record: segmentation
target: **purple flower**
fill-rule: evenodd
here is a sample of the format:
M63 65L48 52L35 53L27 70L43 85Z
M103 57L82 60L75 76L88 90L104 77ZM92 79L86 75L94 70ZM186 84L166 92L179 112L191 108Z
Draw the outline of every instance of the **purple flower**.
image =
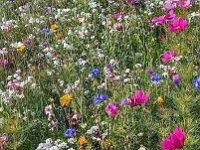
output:
M128 99L123 99L122 101L122 105L125 106L130 105L130 100Z
M152 70L148 70L148 75L151 77L156 76L156 72L155 72Z
M179 85L180 81L180 76L177 74L172 76L172 80L175 85Z
M139 1L135 0L134 0L133 4L136 8L137 7L140 5Z
M122 18L122 14L121 13L117 13L113 15L113 18L117 20L121 19Z
M30 45L30 41L29 40L25 40L24 39L23 44L27 46L28 45Z

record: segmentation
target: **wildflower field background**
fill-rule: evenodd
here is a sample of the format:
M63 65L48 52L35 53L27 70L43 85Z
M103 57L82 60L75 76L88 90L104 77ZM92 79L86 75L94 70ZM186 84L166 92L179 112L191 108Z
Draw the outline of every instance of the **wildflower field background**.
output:
M121 150L173 150L177 149L190 150L200 150L200 24L200 0L195 0L0 0L0 7L0 142L0 149L11 150Z

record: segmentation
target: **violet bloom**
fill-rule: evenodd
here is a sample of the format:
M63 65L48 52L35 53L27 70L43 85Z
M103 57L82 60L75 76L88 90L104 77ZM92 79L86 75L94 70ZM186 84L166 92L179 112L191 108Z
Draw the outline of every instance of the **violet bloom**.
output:
M119 107L118 103L110 103L106 106L105 110L107 114L111 117L115 117L118 111L119 111Z
M129 97L130 101L130 103L131 107L135 107L136 106L141 105L148 102L149 101L150 93L146 93L146 94L141 90L137 90L134 96Z
M179 18L175 19L172 23L173 24L169 24L168 27L171 32L175 32L176 33L181 31L185 29L188 24L187 20L185 20L181 18Z
M25 40L24 39L23 44L27 46L30 45L30 40Z
M176 15L174 14L174 10L170 10L165 16L166 21L173 21L175 19Z
M171 132L169 133L170 139L164 139L161 144L163 150L174 150L180 148L182 148L184 145L185 139L186 135L185 137L185 132L180 128L176 128L173 132L173 133Z
M121 13L117 13L113 15L113 18L117 20L121 19L122 18L122 14Z
M9 64L8 60L4 59L3 59L1 60L0 61L0 66L4 67Z
M183 0L179 1L178 7L179 6L181 8L186 8L190 6L191 0Z
M160 16L158 17L154 17L152 21L157 25L155 26L159 26L166 23L166 21L165 16Z
M178 4L179 0L166 0L165 3L164 7L162 8L165 10L171 10L176 8L177 6L177 2Z
M156 76L156 72L155 72L152 70L148 70L148 75L151 77Z
M130 100L128 99L123 99L122 101L122 105L125 106L130 105Z
M180 76L177 74L172 76L172 80L175 85L179 85L180 81Z

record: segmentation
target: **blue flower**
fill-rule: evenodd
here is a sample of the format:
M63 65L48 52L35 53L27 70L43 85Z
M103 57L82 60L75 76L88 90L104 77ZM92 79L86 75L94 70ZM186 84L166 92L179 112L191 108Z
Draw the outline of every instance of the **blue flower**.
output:
M93 98L93 102L94 104L98 104L104 101L108 98L108 95L104 94L99 94L101 95L98 95Z
M162 79L160 76L156 75L157 76L153 76L151 79L152 82L155 83L159 83Z
M99 69L95 68L90 72L90 75L94 77L95 77L99 75L100 73Z
M50 33L50 29L45 28L41 30L43 31L42 32L46 34Z
M194 84L198 91L200 91L200 77L199 77L195 79L193 83Z
M71 137L71 136L75 135L76 131L75 133L75 129L71 128L70 128L66 130L64 134L66 138L67 137Z

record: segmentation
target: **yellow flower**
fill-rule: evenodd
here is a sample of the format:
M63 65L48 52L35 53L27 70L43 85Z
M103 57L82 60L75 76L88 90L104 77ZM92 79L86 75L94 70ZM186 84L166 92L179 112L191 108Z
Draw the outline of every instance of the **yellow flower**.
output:
M77 142L78 144L82 146L83 145L87 143L86 137L84 136L80 136Z
M58 28L58 27L57 23L53 23L55 24L52 24L50 28L52 29L50 30L57 30Z
M164 101L162 97L158 97L157 99L157 103L160 107L164 102Z
M23 53L25 50L26 46L22 44L18 46L17 49L18 52Z
M61 97L60 98L60 103L62 107L65 106L67 106L73 98L73 95L71 94L66 94Z

